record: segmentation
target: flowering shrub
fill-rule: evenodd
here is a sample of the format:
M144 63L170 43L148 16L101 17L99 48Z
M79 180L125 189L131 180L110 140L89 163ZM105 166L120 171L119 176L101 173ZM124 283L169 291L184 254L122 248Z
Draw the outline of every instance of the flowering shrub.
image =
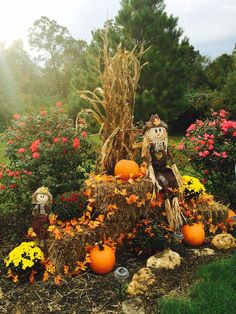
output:
M44 110L38 113L29 114L22 116L15 114L11 127L7 130L3 136L3 140L7 143L6 154L10 161L12 167L24 174L24 182L20 182L18 173L10 171L7 175L0 177L0 197L7 199L9 196L9 191L16 193L16 199L22 199L27 197L19 197L18 193L23 193L22 187L28 187L27 196L35 191L40 186L48 186L51 192L54 197L67 191L73 191L78 190L93 167L94 159L94 153L92 149L92 144L88 138L85 129L85 125L81 124L77 133L73 122L63 110L59 102L56 107ZM31 202L31 196L28 199L28 206Z
M159 225L153 221L148 219L144 219L140 221L132 231L132 232L127 235L128 244L131 250L138 254L150 254L154 253L159 250L163 250L167 246L168 240L170 236L163 226Z
M24 199L21 197L31 197L30 192L26 192L29 191L31 183L31 178L32 172L28 171L24 169L23 170L14 165L8 166L4 164L4 165L0 166L0 202L1 204L5 203L5 205L8 201L15 203L24 203Z
M205 188L203 184L197 178L186 175L182 177L183 181L183 185L181 189L185 198L195 198L204 193L205 192Z
M236 150L236 121L227 120L228 113L223 109L218 112L213 112L211 116L204 121L198 120L193 124L190 125L186 132L186 136L180 144L179 149L183 150L189 158L194 167L200 172L206 186L212 193L226 200L231 202L232 205L236 205L236 189L235 172Z
M30 280L32 280L32 276L37 273L38 269L42 270L42 263L44 260L44 255L42 251L35 243L36 242L30 241L32 242L23 242L18 246L14 248L4 260L5 265L8 269L8 276L12 278L14 282L18 282L19 278L25 275L30 275L31 276Z
M53 200L53 202L51 210L52 212L56 213L59 220L69 220L75 218L79 218L82 214L85 209L87 204L87 200L81 193L77 192L68 192L57 196L57 198Z

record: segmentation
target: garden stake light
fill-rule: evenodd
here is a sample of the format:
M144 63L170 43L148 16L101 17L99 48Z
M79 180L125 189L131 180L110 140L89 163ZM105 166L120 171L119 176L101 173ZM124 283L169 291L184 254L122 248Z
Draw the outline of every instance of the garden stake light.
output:
M114 272L114 276L119 283L119 296L121 301L122 299L122 289L126 280L128 279L129 275L129 270L128 272L127 268L123 267L118 267Z

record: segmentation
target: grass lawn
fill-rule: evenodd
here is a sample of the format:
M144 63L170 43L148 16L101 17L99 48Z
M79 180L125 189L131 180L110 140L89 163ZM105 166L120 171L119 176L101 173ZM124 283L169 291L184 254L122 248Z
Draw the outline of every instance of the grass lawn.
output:
M200 313L209 314L230 314L235 312L236 300L236 258L234 257L229 259L222 259L200 268L198 275L199 275L199 279L190 289L189 296L185 297L167 298L162 298L159 302L159 313L164 314L196 314Z

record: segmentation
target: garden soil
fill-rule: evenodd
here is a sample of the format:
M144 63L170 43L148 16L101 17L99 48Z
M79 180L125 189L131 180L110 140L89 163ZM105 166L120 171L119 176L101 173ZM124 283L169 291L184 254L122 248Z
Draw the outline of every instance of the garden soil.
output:
M6 243L1 247L0 254L0 313L17 314L44 314L49 313L60 314L77 314L96 313L100 314L117 313L121 313L121 302L131 297L125 293L125 288L119 295L119 284L114 277L112 273L105 275L97 275L91 272L90 270L76 277L63 277L60 285L56 285L52 279L46 282L38 281L33 284L25 283L12 283L6 276L6 271L2 261L11 248L7 248ZM215 255L198 257L194 255L189 247L182 245L176 245L173 249L183 257L181 265L177 268L173 270L155 270L156 282L147 295L140 297L142 301L147 314L158 313L158 309L157 304L160 297L168 295L175 296L186 295L191 284L197 280L197 270L199 266L220 258L230 256L232 252L226 252L218 251ZM117 253L117 267L122 266L127 268L130 273L130 280L135 272L137 272L140 268L145 267L148 256L138 256L126 253Z

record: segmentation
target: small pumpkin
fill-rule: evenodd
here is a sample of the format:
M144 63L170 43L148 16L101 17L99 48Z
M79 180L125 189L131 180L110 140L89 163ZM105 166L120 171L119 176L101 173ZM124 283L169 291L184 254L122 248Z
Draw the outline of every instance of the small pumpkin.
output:
M90 266L92 270L96 273L100 274L104 274L108 273L112 271L115 265L115 254L114 250L110 247L106 245L100 244L98 244L91 249L90 254Z
M230 209L229 208L228 213L227 221L230 226L232 226L236 225L236 221L231 218L236 217L236 213L232 210Z
M138 164L134 161L130 160L126 160L124 159L122 160L121 160L116 163L114 171L116 177L117 176L118 176L123 179L127 180L131 178L136 178L139 174L139 168Z
M184 225L182 231L184 239L183 240L185 243L191 246L199 246L203 244L205 237L205 233L203 225L200 223L194 223L191 225L187 225L189 224Z

